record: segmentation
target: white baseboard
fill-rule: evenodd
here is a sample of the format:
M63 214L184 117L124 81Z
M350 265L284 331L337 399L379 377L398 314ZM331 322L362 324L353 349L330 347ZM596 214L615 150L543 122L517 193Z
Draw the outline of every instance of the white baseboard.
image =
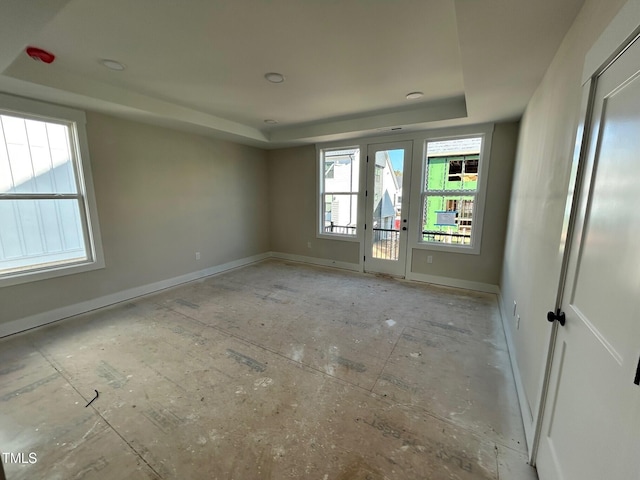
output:
M460 288L496 294L500 292L498 286L486 283L470 281L440 276L410 272L406 274L406 279L415 281L428 283L445 286Z
M531 461L532 450L535 433L535 423L526 395L515 352L515 347L513 342L509 320L514 316L507 314L501 293L499 291L498 296L499 309L508 350L510 361L515 382L518 399L526 438L529 461Z
M185 283L221 273L264 260L271 257L271 253L264 253L229 262L202 270L122 291L64 307L0 324L0 338L48 324L66 318L125 301L172 287Z
M416 273L408 273L405 278L409 280L465 289L479 291L496 294L499 293L499 286L480 282L470 281L439 276ZM271 257L286 260L315 265L338 268L358 272L362 272L362 266L359 264L312 257L279 252L271 252Z
M325 259L314 257L291 254L279 252L271 252L270 257L275 258L314 265L331 267L343 269L358 272L362 272L361 266L358 264Z

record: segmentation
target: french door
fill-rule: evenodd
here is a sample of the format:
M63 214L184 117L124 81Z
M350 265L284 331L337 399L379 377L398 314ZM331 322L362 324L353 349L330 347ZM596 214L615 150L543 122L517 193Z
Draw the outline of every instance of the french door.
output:
M411 170L412 141L368 145L367 153L367 166L365 200L366 200L364 270L368 272L382 273L404 277L406 272L407 254L407 243L409 227L409 194Z

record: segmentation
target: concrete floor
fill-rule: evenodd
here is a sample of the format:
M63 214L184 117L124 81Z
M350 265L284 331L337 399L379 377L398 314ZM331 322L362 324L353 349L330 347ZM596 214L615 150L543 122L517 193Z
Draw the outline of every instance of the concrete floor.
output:
M268 261L78 317L0 341L0 451L36 455L38 462L5 464L7 479L275 479L298 478L325 480L432 479L536 479L535 471L526 464L525 443L516 393L495 296L278 261ZM88 407L84 407L95 395L97 389L100 396Z

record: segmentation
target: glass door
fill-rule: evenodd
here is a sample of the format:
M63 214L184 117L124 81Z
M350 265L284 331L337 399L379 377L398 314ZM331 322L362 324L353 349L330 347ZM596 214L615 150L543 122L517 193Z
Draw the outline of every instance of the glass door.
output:
M408 207L412 149L412 141L369 145L367 157L367 178L365 231L365 249L364 269L368 272L384 273L396 276L405 276L406 265L408 222Z

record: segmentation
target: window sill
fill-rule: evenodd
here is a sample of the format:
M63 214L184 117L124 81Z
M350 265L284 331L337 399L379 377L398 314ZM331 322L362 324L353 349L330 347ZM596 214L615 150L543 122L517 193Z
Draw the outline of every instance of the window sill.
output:
M419 242L411 246L415 249L437 251L452 253L464 254L473 255L480 255L480 245L474 246L462 245L458 245L439 243L435 243Z
M360 242L361 240L360 235L355 235L333 234L317 233L315 238L324 239L341 241L354 242Z
M27 272L0 275L0 288L39 281L43 280L101 269L105 267L104 261L99 260L95 261L81 263L70 265L64 265L54 268L49 268L45 270L35 270Z

